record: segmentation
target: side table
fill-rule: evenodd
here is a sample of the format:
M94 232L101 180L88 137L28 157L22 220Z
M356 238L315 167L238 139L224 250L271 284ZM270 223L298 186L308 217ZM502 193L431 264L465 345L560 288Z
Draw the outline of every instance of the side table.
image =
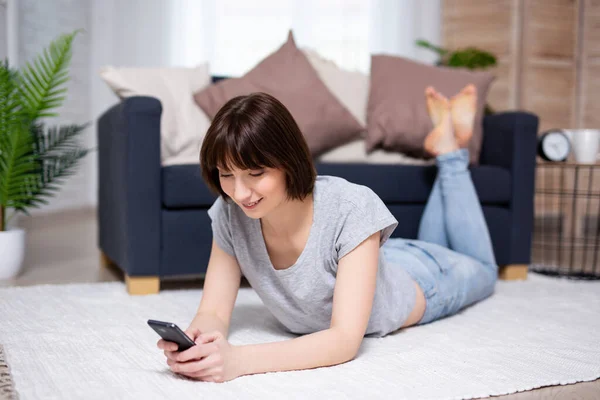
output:
M536 172L535 212L531 270L543 274L583 279L600 279L600 164L582 164L570 162L557 163L545 162L538 162Z

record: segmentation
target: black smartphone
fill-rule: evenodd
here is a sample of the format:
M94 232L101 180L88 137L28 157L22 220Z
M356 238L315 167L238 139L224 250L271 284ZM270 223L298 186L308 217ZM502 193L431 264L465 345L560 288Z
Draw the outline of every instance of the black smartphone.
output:
M147 322L149 326L161 336L164 340L178 344L178 351L184 351L195 345L195 342L180 329L177 325L173 323L154 320L148 320Z

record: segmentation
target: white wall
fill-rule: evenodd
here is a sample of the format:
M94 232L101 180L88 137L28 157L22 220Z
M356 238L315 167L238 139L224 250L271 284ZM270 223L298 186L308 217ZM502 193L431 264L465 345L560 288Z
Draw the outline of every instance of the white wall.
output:
M17 22L17 55L18 65L22 66L26 62L31 61L60 34L72 32L77 29L85 30L76 36L73 45L73 54L70 66L70 80L67 85L68 92L66 100L61 108L57 110L59 118L48 121L49 124L66 123L84 123L90 121L90 82L89 78L90 64L90 2L85 0L53 0L49 1L27 0L12 0L16 4ZM82 207L87 204L90 181L89 177L93 172L89 163L82 163L76 175L69 178L56 196L49 200L50 204L40 209L32 210L32 213L49 212L65 209ZM94 131L89 127L85 133L85 142L89 142L89 138Z
M5 59L7 56L7 39L7 14L6 5L4 1L0 0L0 61Z
M104 65L127 66L168 66L171 54L171 34L174 21L171 2L163 0L43 0L9 0L17 4L18 56L19 64L32 59L58 35L78 29L85 29L74 41L67 100L59 111L60 117L56 122L91 123L84 135L82 143L89 148L96 148L96 125L98 117L119 100L99 77L99 69ZM39 209L32 210L32 214L37 214L97 205L97 155L95 150L83 160L75 176L68 178L58 195L49 200L50 204Z
M89 106L89 115L94 124L93 133L89 138L88 146L97 147L96 126L98 118L108 109L119 101L117 97L101 79L99 73L101 67L109 65L116 66L130 66L145 67L166 66L170 64L172 50L171 46L175 20L173 12L172 1L156 0L88 0L91 7L91 18L90 89L91 100ZM97 205L97 155L94 151L88 158L89 183L83 201L87 205Z
M373 20L370 35L370 48L372 53L385 53L402 56L427 63L432 63L436 61L436 55L432 52L415 46L415 40L420 39L428 40L439 45L441 36L441 0L371 0Z

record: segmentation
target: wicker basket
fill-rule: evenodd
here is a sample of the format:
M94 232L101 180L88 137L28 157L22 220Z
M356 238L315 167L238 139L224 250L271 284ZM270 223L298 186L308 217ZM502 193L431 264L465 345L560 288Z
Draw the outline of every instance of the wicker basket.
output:
M531 270L545 274L584 279L600 279L600 164L556 163L538 163L536 175L535 216L534 226Z

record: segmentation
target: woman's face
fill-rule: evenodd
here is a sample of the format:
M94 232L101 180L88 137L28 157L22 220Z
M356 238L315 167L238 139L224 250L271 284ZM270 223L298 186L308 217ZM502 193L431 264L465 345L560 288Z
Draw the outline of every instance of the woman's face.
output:
M286 201L287 195L285 177L285 173L279 169L269 168L264 168L256 170L241 170L239 169L227 170L219 168L219 178L222 189L245 213L248 217L256 219L264 217L281 204Z

